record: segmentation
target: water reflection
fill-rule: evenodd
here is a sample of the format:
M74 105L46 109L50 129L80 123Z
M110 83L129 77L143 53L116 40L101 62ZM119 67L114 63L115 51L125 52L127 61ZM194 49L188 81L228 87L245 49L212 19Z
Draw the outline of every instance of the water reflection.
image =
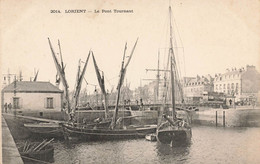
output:
M125 163L130 164L156 163L154 164L169 163L231 163L253 163L257 164L260 163L260 158L259 154L260 150L260 128L226 128L204 127L193 127L192 142L189 144L172 147L155 142L150 142L143 139L115 141L89 142L68 142L56 140L54 142L54 163L63 164L82 163L80 164L91 163L107 163L105 164L114 163L118 164ZM24 144L25 140L21 143Z
M156 145L157 153L157 155L159 159L159 161L164 161L162 162L169 163L179 161L179 162L181 161L185 162L189 157L190 152L190 148L192 143L183 143L177 146L173 146L173 147L168 144L162 144L158 142Z

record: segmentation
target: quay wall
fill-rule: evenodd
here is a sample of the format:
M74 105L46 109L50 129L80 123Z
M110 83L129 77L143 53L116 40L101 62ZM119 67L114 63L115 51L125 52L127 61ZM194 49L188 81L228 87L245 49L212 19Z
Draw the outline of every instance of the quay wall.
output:
M24 110L20 111L12 112L18 114L18 115L35 117L48 119L64 121L69 119L68 115L63 111L49 110ZM92 121L97 118L100 118L105 117L105 111L103 110L79 110L75 112L75 115L78 117L80 121L82 121L84 117L87 121ZM119 110L118 115L120 117L124 117L129 116L131 115L130 111L126 110ZM109 116L113 116L114 111L109 111Z
M200 111L199 111L192 113L191 119L192 124L197 125L215 126L236 127L260 127L260 109L210 109L212 110Z
M152 111L131 111L131 116L137 116L135 117L131 120L132 125L133 124L157 124L157 122L159 114L158 114L159 112L155 110L150 110Z
M13 138L11 134L8 126L4 118L4 117L1 118L2 128L2 163L5 164L23 164L23 162L16 145Z
M14 115L2 114L4 119L5 119L6 123L8 126L11 134L14 139L14 140L25 139L29 137L30 137L31 133L25 126L24 128L24 123L28 123L32 122L31 120L19 118Z
M208 109L199 111L195 111L189 112L189 113L191 120L192 125L214 126L236 127L260 127L260 110L259 108L255 109L252 108L254 107L246 107L248 108L228 109ZM159 111L131 111L131 116L136 116L132 122L132 123L151 124L157 124L159 117ZM186 112L178 110L177 113L177 117L180 117L185 118L186 116Z

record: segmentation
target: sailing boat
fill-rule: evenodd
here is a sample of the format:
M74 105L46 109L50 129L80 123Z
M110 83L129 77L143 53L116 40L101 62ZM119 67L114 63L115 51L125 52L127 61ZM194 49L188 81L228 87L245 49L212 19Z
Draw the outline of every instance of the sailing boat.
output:
M65 67L63 63L60 45L60 42L58 41L59 48L60 52L61 62L60 64L55 54L55 52L52 46L50 39L48 38L49 43L52 54L59 78L60 78L64 87L65 100L66 108L65 106L66 112L66 116L70 116L69 121L74 121L75 117L75 111L78 105L78 101L79 95L81 88L82 83L86 69L88 61L90 56L90 51L89 53L82 71L80 75L80 65L77 76L75 93L74 94L72 104L69 98L69 92L68 88L69 88L65 75ZM24 124L24 126L28 128L32 133L48 137L63 137L63 133L61 124L67 123L68 122L51 120L47 120L43 122L45 123L32 123ZM69 118L65 119L68 120L68 119Z
M98 81L100 87L105 100L104 109L105 107L105 118L101 119L102 118L97 118L95 122L93 123L79 123L78 120L76 124L75 124L75 120L71 120L74 121L74 122L70 122L66 125L63 125L68 127L72 125L74 126L72 127L84 128L84 129L88 128L101 127L109 127L110 124L112 119L110 118L109 117L109 113L107 105L107 94L105 90L104 78L104 74L103 73L101 77L101 75L95 59L92 51L90 51L90 53L92 56L96 73ZM75 99L75 103L74 108L75 110L77 107L77 97L78 99L79 95L80 86L78 81L77 86L78 86L74 95ZM77 77L78 80L76 80L82 82L83 77L79 77L79 74ZM80 71L80 66L79 69Z
M179 87L181 87L180 82L177 78L178 78L178 74L173 46L172 39L172 31L171 16L172 12L171 10L171 6L169 6L170 20L170 46L169 51L170 67L171 90L171 92L172 118L164 114L162 116L166 121L160 124L157 129L157 141L163 144L170 144L171 146L182 145L188 143L190 141L192 134L191 128L189 124L189 119L185 120L184 118L177 118L176 108L175 99L176 101L175 86ZM163 110L165 110L165 107L163 107ZM178 90L182 91L181 88ZM187 112L189 111L183 110ZM165 111L162 112L165 113Z
M67 124L63 124L64 133L66 139L76 139L88 141L92 140L106 140L123 139L127 139L143 137L147 134L156 132L156 125L138 126L140 127L130 126L126 127L121 125L121 123L123 119L122 118L118 118L118 109L120 97L120 90L123 83L126 72L126 69L129 64L131 59L138 40L139 39L137 39L126 64L124 63L127 46L127 43L125 46L123 59L121 67L120 76L117 88L118 91L117 96L115 109L111 123L109 127L96 126L89 128L91 127L82 126L84 127L75 126Z

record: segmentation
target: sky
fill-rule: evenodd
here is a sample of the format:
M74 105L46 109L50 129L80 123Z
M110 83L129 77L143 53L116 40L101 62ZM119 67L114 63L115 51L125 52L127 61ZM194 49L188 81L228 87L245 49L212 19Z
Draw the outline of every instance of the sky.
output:
M59 0L54 1L50 0L41 1L33 0L1 0L0 5L0 35L1 75L6 74L9 68L10 73L18 74L21 69L24 81L29 81L34 75L34 70L39 70L38 80L55 83L55 76L57 72L52 57L47 38L49 37L56 52L58 52L57 40L60 39L64 63L66 64L66 77L71 91L74 87L79 59L86 60L89 50L93 51L100 70L104 71L107 89L115 88L118 82L125 43L127 42L127 55L129 55L137 38L139 38L134 54L126 73L126 79L132 89L150 82L142 79L152 79L156 77L156 72L148 72L144 69L157 69L158 52L160 49L160 69L165 65L165 51L169 44L169 0L99 0L95 1L87 0L80 0L76 1L68 0L63 1ZM179 56L180 70L183 76L193 76L220 73L224 73L227 68L235 68L246 67L247 64L256 66L259 71L260 35L260 1L256 0L249 1L245 0L236 1L232 0L175 0L170 2L173 14L172 20L174 35L177 43L175 46ZM98 85L92 60L90 57L85 76L89 84ZM94 10L103 10L109 10L118 9L133 10L133 13L94 13ZM65 13L65 10L73 10L75 9L86 9L88 13ZM50 10L60 10L62 13L51 13ZM95 87L88 84L89 92Z

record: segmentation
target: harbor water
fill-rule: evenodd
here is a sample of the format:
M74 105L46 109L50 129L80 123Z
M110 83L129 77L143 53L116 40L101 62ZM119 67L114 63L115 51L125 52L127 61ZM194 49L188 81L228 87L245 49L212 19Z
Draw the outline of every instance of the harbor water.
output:
M68 142L60 140L55 140L54 145L55 149L54 154L54 163L61 164L70 164L77 163L86 164L91 163L110 164L108 163L118 164L125 163L123 164L148 163L192 163L239 163L243 164L246 163L255 164L260 163L260 158L259 154L260 150L260 128L229 128L217 127L197 126L192 128L192 141L190 145L179 147L171 147L167 145L162 145L156 142L145 141L145 139L128 140L118 141L83 142Z

